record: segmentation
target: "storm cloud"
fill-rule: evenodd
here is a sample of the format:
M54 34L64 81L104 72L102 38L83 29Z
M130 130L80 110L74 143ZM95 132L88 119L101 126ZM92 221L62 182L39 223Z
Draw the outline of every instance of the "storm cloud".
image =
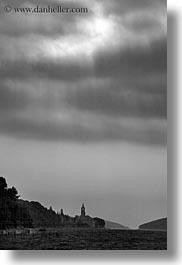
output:
M92 1L42 1L38 3L43 6L50 5L62 5L68 7L88 7L88 14L4 14L0 18L0 111L1 115L0 126L0 133L14 137L22 137L39 140L59 141L63 140L72 141L125 141L143 143L166 144L167 93L166 84L167 56L166 34L166 1L137 1L136 7L134 1ZM37 6L37 1L29 1L23 4L17 0L8 2L15 7L26 6Z

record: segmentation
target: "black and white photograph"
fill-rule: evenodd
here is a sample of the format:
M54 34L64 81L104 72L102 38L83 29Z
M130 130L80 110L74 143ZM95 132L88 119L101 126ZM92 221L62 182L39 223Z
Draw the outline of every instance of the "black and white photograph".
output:
M167 0L2 0L0 4L0 250L167 250Z

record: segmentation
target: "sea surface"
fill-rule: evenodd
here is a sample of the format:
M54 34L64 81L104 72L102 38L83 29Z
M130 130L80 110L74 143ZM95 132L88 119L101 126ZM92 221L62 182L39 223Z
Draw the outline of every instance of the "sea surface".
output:
M54 229L44 229L28 234L18 234L0 235L0 249L43 250L167 250L167 231L139 230L131 230L109 229L76 229L78 228L70 229Z

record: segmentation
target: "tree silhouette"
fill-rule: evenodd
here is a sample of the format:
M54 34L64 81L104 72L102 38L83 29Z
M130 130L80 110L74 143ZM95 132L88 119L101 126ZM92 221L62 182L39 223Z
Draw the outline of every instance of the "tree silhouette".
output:
M6 180L4 177L0 177L0 197L2 193L2 192L6 190L7 189L7 185Z
M7 193L8 191L8 196L13 200L17 200L19 197L18 193L15 187L13 186L12 188L8 188Z
M18 199L19 197L18 192L15 187L9 188L8 188L5 177L0 177L0 229L13 228L11 227L24 226L31 227L32 225L32 221L28 212L27 213L27 209L23 207L20 203Z

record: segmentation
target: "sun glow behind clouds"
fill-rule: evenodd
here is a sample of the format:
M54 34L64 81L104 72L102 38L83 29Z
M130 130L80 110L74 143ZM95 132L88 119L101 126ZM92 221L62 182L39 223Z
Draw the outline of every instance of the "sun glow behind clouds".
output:
M45 39L42 44L42 49L44 56L55 59L73 60L84 60L92 62L93 57L94 53L101 49L109 49L111 45L118 45L115 37L114 39L115 31L115 27L113 19L110 17L104 17L104 10L102 5L95 1L93 1L91 5L89 1L86 0L82 3L86 4L93 13L93 15L89 17L79 17L79 19L75 20L75 32L67 36L60 36L55 39Z
M77 32L69 36L63 37L62 36L55 39L45 39L42 48L47 55L47 56L55 58L71 59L71 60L80 58L81 55L86 59L91 59L95 52L102 48L107 48L109 43L112 42L114 35L114 26L112 20L101 17L94 17L86 21L81 19L77 24Z
M125 49L146 49L150 50L152 43L166 35L166 16L160 11L148 10L144 8L140 11L135 12L131 11L119 16L113 13L107 14L106 12L106 5L96 1L90 2L86 0L83 1L83 6L87 6L90 12L89 16L80 15L76 15L70 23L63 17L58 21L51 16L48 16L45 25L41 15L35 18L31 16L26 16L25 26L29 29L39 29L39 35L35 34L34 31L30 34L15 39L13 43L7 39L7 36L1 36L1 42L3 43L1 56L7 60L12 61L19 61L24 60L35 63L42 61L58 63L64 62L69 65L73 63L74 65L83 64L93 68L94 64L94 59L98 53L103 52L111 54L114 54L121 51L125 52ZM47 34L48 25L53 32L56 26L56 34ZM58 30L57 25L65 25L66 30ZM44 25L46 34L40 34L40 32L43 28ZM22 23L18 19L19 25L16 27L21 27ZM17 53L13 53L15 49ZM13 19L12 23L15 24ZM70 1L74 3L75 1Z
M94 56L97 52L104 51L113 52L119 49L119 50L134 46L140 48L147 47L150 49L151 44L161 37L161 32L165 35L165 29L163 26L160 15L157 19L158 22L157 29L146 30L137 33L130 29L126 26L126 22L131 18L131 24L134 18L130 17L117 18L111 15L106 17L102 14L95 14L87 19L83 18L76 20L75 28L75 32L72 32L72 34L65 36L60 35L55 38L46 38L42 39L37 43L38 49L37 51L34 50L35 56L31 56L35 60L41 57L49 59L54 61L57 60L71 61L80 62L78 61L87 62L92 65ZM155 18L146 14L146 19L155 21Z

